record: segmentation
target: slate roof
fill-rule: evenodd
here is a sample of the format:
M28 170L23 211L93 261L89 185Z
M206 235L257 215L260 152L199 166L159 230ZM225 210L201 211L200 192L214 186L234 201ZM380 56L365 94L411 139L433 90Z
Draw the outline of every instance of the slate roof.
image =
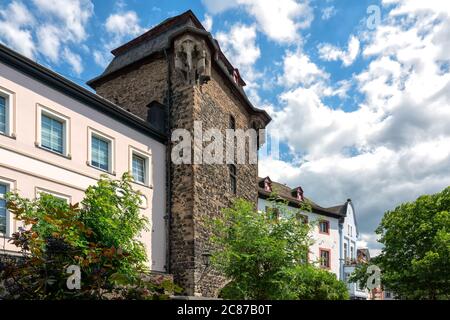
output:
M191 10L189 10L180 15L167 19L153 28L138 37L111 51L114 57L103 73L99 76L87 82L88 85L94 88L105 79L113 75L123 69L130 67L151 57L160 54L164 55L165 50L170 48L174 37L182 34L188 32L197 34L205 38L211 49L213 63L215 62L226 77L228 82L238 93L250 109L250 112L260 114L268 124L272 118L263 110L255 108L248 99L242 87L246 84L241 78L238 86L234 81L232 77L234 68L222 52L218 43L209 32L205 30L201 23Z
M310 199L306 197L304 198L311 204L312 210L315 213L333 217L338 218L343 218L346 216L348 201L344 204L326 208L319 205ZM276 193L281 199L288 201L291 206L299 207L301 203L296 197L296 192L297 188L290 188L290 187L280 183L272 181L271 183L272 187L272 191ZM258 180L258 195L263 198L267 198L272 194L264 189L264 180L267 178L263 178L259 177Z
M35 79L43 84L56 90L98 111L150 136L163 144L167 143L167 134L163 132L154 126L131 113L127 111L123 108L84 88L53 71L39 64L11 49L1 44L0 45L0 62L4 63L9 66Z

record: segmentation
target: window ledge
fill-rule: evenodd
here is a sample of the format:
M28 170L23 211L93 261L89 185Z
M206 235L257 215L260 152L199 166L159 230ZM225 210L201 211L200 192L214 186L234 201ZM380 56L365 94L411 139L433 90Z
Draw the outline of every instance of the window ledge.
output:
M116 176L116 172L111 172L94 166L88 161L86 163L88 167L90 167L96 170L100 171L105 174L111 175L112 176Z
M10 134L0 132L0 136L2 136L15 140L17 139L16 135L14 133Z
M47 148L41 146L39 143L35 142L35 146L39 149L46 151L50 153L61 157L66 159L71 160L72 158L70 154L67 155L59 153L55 151L53 151Z
M131 181L131 183L132 183L139 186L151 189L153 189L153 186L148 184L143 183L134 181Z

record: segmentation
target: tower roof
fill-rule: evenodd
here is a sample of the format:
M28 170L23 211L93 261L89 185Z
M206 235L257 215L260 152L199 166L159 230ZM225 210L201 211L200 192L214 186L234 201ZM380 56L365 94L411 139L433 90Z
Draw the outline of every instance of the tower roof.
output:
M122 71L132 67L147 60L157 56L164 56L167 50L171 48L174 38L188 32L205 38L211 50L213 58L212 60L217 66L224 76L226 81L240 97L251 113L260 115L267 125L271 120L270 116L263 110L255 108L249 100L242 87L246 84L234 67L225 56L220 48L219 44L205 28L191 10L189 10L179 15L167 19L143 34L132 40L111 51L114 57L110 63L101 75L87 82L87 84L95 89L99 85L108 79L113 78ZM238 84L232 77L237 74L238 76Z

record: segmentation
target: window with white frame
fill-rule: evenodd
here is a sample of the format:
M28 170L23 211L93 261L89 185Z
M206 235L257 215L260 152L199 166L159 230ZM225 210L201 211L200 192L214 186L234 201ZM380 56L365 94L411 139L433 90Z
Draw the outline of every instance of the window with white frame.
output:
M89 153L88 164L91 166L106 172L113 173L114 171L114 142L113 138L111 138L101 133L94 131L89 128L88 130L89 138L89 148L88 155Z
M7 122L7 100L5 97L1 96L0 97L0 133L6 134Z
M348 250L347 243L344 243L344 259L347 260L348 258Z
M64 142L63 144L64 136L64 122L60 121L49 116L45 114L42 114L41 119L41 146L52 151L62 154L64 153Z
M132 174L134 181L139 183L146 184L146 180L147 173L146 175L147 169L147 164L146 166L147 159L135 153L133 153L132 158Z
M133 178L134 182L148 186L150 183L150 164L151 154L134 148L135 147L129 146L129 171Z
M103 138L93 134L91 142L91 165L98 168L106 171L110 171L110 146L111 142Z
M51 110L38 105L38 124L39 130L38 143L41 148L66 156L69 156L69 130L70 122L68 118Z
M70 204L71 202L71 197L60 193L44 189L38 188L36 188L36 198L40 198L42 194L50 195L57 199L58 200L60 200L65 203Z
M7 209L5 196L6 194L9 190L9 185L4 183L3 184L0 180L0 234L7 234L8 228Z
M13 103L14 95L10 92L5 89L0 88L0 134L11 136L13 135L13 125L12 123L13 119L12 115L13 111Z

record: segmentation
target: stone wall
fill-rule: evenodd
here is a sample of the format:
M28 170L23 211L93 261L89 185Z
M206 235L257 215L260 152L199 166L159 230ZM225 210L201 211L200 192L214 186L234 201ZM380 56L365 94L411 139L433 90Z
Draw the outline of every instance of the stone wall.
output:
M231 205L233 199L240 197L256 203L257 197L257 191L255 183L257 179L257 165L251 165L247 164L237 165L237 195L232 194L230 188L229 165L223 164L194 165L194 222L195 244L195 278L196 282L195 293L210 296L216 296L227 280L213 271L202 275L204 268L202 261L202 254L210 248L209 234L203 221L206 216L210 217L219 214L222 209ZM225 130L229 128L229 119L231 114L235 119L237 129L250 129L250 117L228 87L224 84L221 76L213 70L211 80L204 85L195 87L194 120L202 122L203 130L214 128L220 129L225 138Z
M167 64L165 58L158 58L154 60L129 70L126 72L99 85L95 88L97 94L115 103L145 120L147 120L147 107L153 100L166 105L166 101L168 85L167 70Z

